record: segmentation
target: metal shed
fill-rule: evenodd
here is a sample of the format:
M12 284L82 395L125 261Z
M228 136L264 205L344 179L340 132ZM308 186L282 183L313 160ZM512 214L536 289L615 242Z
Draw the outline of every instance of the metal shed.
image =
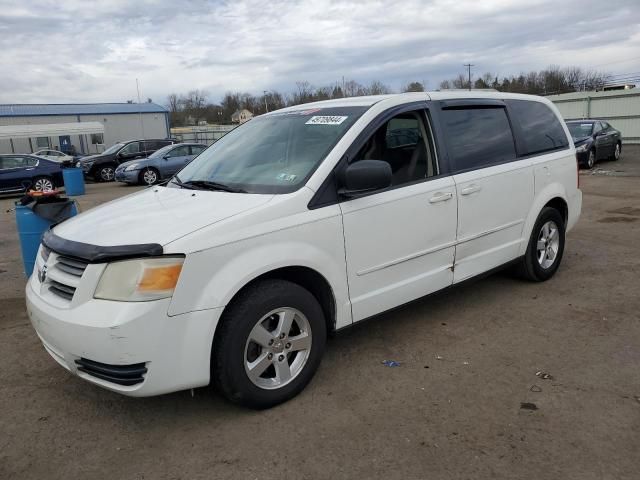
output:
M0 140L0 153L30 153L41 148L55 148L64 144L71 146L79 153L97 153L120 141L149 138L166 138L170 135L169 124L169 113L165 107L152 103L97 103L97 104L0 104L0 127L33 127L34 135L8 138L4 135ZM35 127L40 128L44 125L57 125L51 129L58 131L49 135L37 134ZM102 124L103 131L86 133L87 126L79 127L78 124Z
M592 118L603 119L622 132L623 142L630 143L640 143L640 89L635 88L627 90L620 90L597 92L577 92L551 96L547 97L557 106L564 118L568 120Z

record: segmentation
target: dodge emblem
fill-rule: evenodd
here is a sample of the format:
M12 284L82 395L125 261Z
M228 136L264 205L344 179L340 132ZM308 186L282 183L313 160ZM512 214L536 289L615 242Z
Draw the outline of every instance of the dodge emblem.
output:
M40 283L44 283L45 279L46 279L47 269L47 265L45 264L40 272L38 276Z

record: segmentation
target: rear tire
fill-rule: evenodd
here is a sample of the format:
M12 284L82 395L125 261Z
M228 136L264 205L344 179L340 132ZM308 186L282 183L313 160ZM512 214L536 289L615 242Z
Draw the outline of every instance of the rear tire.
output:
M52 179L49 177L44 176L40 176L33 179L32 183L30 188L40 192L48 190L54 190L55 186Z
M241 292L224 313L214 339L212 355L212 381L217 390L233 403L256 409L268 408L287 401L300 393L312 378L320 363L326 342L326 326L322 308L312 294L301 286L285 280L275 279L260 281Z
M530 281L541 282L550 279L556 272L561 262L563 254L565 241L565 228L563 216L555 209L551 207L545 207L540 213L532 231L527 250L518 267L517 272L521 277Z

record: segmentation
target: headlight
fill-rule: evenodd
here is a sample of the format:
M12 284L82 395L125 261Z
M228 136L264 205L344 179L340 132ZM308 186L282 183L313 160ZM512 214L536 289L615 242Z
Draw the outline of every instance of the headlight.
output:
M177 284L185 257L159 257L155 258L119 261L108 264L102 275L95 291L94 298L110 300L135 302L153 300L171 297Z
M40 244L40 252L41 258L45 261L43 262L47 262L49 256L51 252L51 250L43 244Z
M75 166L78 168L81 168L82 166L81 162L78 161Z
M139 168L139 164L138 163L134 163L130 165L128 165L125 169L125 171L130 171L135 170Z
M581 153L587 151L588 147L588 146L586 143L581 145L575 148L577 153Z

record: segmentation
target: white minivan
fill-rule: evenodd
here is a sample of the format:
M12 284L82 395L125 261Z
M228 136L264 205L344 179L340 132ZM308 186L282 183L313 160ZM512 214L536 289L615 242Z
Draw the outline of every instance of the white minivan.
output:
M291 398L303 389L319 366L328 334L385 311L492 270L514 264L523 276L533 281L546 281L557 271L562 258L566 233L577 221L581 208L575 151L568 132L554 104L540 97L492 92L450 91L348 98L291 107L254 118L218 140L168 182L102 205L58 225L46 232L26 291L28 315L47 352L68 371L94 384L130 396L148 396L213 384L228 400L254 408L267 408Z

